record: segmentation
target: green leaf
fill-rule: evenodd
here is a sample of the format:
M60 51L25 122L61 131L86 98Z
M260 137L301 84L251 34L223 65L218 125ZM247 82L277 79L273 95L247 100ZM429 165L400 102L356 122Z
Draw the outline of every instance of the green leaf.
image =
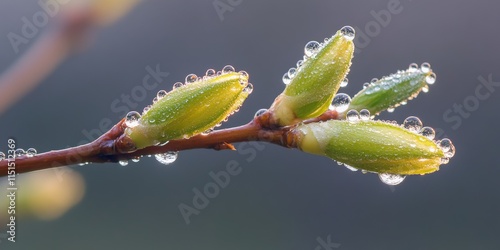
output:
M397 73L384 77L369 85L359 92L353 97L349 106L348 110L354 109L358 111L365 109L369 110L372 115L376 115L381 112L388 109L393 109L416 97L420 91L428 92L428 84L433 84L436 78L435 74L430 70L430 66L424 62L423 67L419 68L413 63L407 71L398 71Z
M295 131L298 135L298 145L300 149L306 152L325 156L358 169L372 172L404 175L427 174L438 170L440 165L447 162L454 153L454 147L448 139L444 139L442 142L450 143L445 147L441 146L440 142L436 142L422 135L391 123L369 120L348 121L344 120L331 120L325 122L302 125L297 127Z
M187 138L201 133L212 128L223 121L240 107L252 90L252 86L248 81L248 74L245 72L236 73L231 71L213 76L206 76L195 81L174 89L156 102L151 107L140 119L137 125L126 129L125 133L130 138L137 149L164 143L174 139Z
M283 93L277 97L271 108L275 122L283 126L293 124L306 119L316 117L325 112L329 107L333 98L347 74L349 70L353 56L354 48L354 44L352 40L354 37L354 31L351 27L347 26L340 30L331 38L319 45L313 42L309 42L305 47L306 56L300 67L293 72L287 72L284 77L284 82L288 84Z

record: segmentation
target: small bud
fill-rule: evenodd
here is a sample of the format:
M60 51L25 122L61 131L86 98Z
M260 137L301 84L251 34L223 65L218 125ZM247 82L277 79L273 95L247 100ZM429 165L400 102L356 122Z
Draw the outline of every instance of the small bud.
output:
M372 115L376 115L385 110L392 111L394 108L404 104L418 95L420 91L426 92L428 89L428 84L434 83L435 79L435 74L430 69L424 70L416 68L412 64L408 70L399 72L383 78L379 80L375 79L374 83L366 84L364 89L357 93L352 99L348 110L353 109L358 110L365 109L369 110Z
M174 139L188 138L201 133L210 129L224 121L228 116L237 110L248 96L251 91L249 91L251 85L248 81L248 74L240 72L227 72L216 76L205 76L182 86L176 88L168 93L161 93L161 97L131 126L127 127L125 131L125 136L119 139L119 144L124 145L131 151L149 146L161 144Z
M300 63L297 69L292 68L282 79L287 85L283 93L277 97L270 110L276 123L283 126L293 124L305 119L317 117L328 110L334 96L348 73L353 55L354 48L354 44L352 40L354 36L354 32L352 28L346 26L335 34L331 39L326 39L323 45L316 42L310 42L306 45L305 52L305 60Z
M298 147L305 152L314 154L323 155L358 169L372 172L402 175L411 175L431 173L438 170L442 163L442 159L449 159L453 154L446 155L446 150L455 152L450 140L445 141L449 147L442 147L436 142L423 135L416 133L394 124L379 121L367 120L348 121L344 120L330 120L322 123L312 123L299 126L294 130L298 137Z

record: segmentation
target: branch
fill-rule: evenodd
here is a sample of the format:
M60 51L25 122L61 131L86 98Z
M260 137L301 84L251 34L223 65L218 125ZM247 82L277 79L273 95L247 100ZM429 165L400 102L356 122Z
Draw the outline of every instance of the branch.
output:
M127 160L142 156L163 153L170 151L180 151L201 148L220 150L235 150L233 143L248 141L264 141L289 148L297 148L295 141L296 136L292 130L295 126L280 127L270 122L270 113L266 112L244 125L236 127L214 131L206 135L200 134L187 139L173 140L162 146L152 146L129 153L120 153L120 146L115 142L123 133L126 126L123 119L107 132L93 142L80 146L38 154L32 157L24 156L15 159L15 173L22 173L77 164L84 163L94 163L117 162L121 160ZM309 123L337 119L337 112L333 111L328 111L316 118L304 121L304 123ZM0 161L0 176L8 176L8 159Z

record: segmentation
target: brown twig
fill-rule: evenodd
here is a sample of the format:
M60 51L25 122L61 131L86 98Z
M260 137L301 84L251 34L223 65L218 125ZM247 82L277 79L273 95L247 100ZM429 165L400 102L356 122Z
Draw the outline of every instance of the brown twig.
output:
M114 162L131 159L142 156L163 153L170 151L178 151L201 148L213 149L217 150L234 149L231 143L250 141L264 141L285 147L296 148L296 135L293 131L294 126L284 127L277 127L269 123L269 113L266 113L254 119L248 124L237 127L214 131L206 135L200 134L187 139L173 140L162 146L152 146L129 153L119 153L121 152L116 143L117 139L123 134L125 127L123 119L106 133L91 143L75 147L43 153L31 157L25 156L15 159L15 173L22 173L45 169L90 162L95 163ZM323 115L303 122L306 123L328 120L337 118L337 113L333 111L327 111ZM9 168L9 160L4 160L0 162L0 176L7 176Z

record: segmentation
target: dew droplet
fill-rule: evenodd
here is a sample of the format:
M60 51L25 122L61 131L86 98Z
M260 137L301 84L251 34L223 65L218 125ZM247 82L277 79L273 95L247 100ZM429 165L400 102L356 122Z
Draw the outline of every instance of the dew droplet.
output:
M424 73L428 73L431 69L431 67L429 63L425 62L421 64L421 71Z
M391 113L395 111L395 108L393 107L389 107L391 108L387 108L387 112Z
M6 156L5 157L5 153L1 152L0 153L0 161L4 160Z
M151 105L146 106L143 110L143 114L147 113L151 108Z
M448 164L450 159L445 157L443 158L441 158L441 164Z
M316 41L309 41L305 46L304 50L305 56L310 57L314 55L320 48L320 44Z
M339 113L341 113L347 110L350 104L351 100L350 96L344 93L339 93L334 97L331 105L330 106L330 110L334 110L338 112Z
M372 84L373 84L377 83L378 79L376 78L371 78L373 79L369 82Z
M436 74L434 73L429 74L431 75L427 75L425 79L426 83L431 85L435 83L436 79Z
M445 138L438 142L438 145L444 153L446 158L450 158L454 156L455 152L455 148L451 141L447 138Z
M347 86L349 81L348 82L348 78L344 78L340 85L340 87L346 87Z
M253 91L253 85L250 83L246 84L248 85L242 90L245 92L249 94L251 94Z
M365 89L369 87L370 85L370 83L366 82L363 84L363 89Z
M131 161L136 163L140 161L140 157L138 156L134 157L131 159Z
M210 77L212 77L216 75L216 71L213 69L208 69L205 74L205 76Z
M353 167L349 165L344 163L344 166L348 169L352 171L358 171L358 169Z
M158 100L158 99L156 96L154 99L153 97L152 103L155 104Z
M348 40L351 41L355 38L355 29L350 26L345 26L340 29L342 30L340 30L343 37Z
M15 150L15 157L20 157L25 155L25 151L21 148L19 148Z
M425 86L423 86L421 90L423 91L421 92L428 93L429 91L429 89L427 85Z
M370 115L371 117L370 111L366 109L362 109L359 113L360 119L366 121L366 120L370 120Z
M423 127L420 131L419 133L425 137L431 140L433 140L435 137L435 132L433 128L429 127Z
M241 77L245 77L248 78L249 76L249 74L245 71L241 71L237 72L239 73Z
M411 63L409 66L408 71L411 72L416 72L418 69L418 65L415 63Z
M197 81L198 79L197 75L193 74L190 74L186 76L185 81L186 84L192 83Z
M401 101L400 105L407 105L407 101Z
M285 85L287 85L291 82L291 78L289 76L288 72L287 72L283 75L282 80Z
M260 109L255 113L254 117L256 117L260 116L269 110L265 109Z
M129 164L128 160L120 160L118 163L122 166L127 166Z
M304 61L302 60L298 60L296 64L297 68L299 68L303 65Z
M167 91L163 90L159 90L157 94L157 99L159 100L166 96L167 95Z
M167 165L171 164L172 163L177 159L178 153L179 152L173 151L168 151L168 152L160 154L156 154L155 156L156 160L162 164Z
M132 128L138 125L139 124L139 120L141 117L141 116L138 112L134 111L129 111L126 116L125 125L130 128Z
M227 65L223 67L222 72L223 73L230 73L235 71L234 67L230 65Z
M30 148L26 150L26 153L27 157L32 157L36 155L37 154L37 150L33 148Z
M384 183L388 185L392 185L392 186L400 184L406 177L406 176L397 175L393 174L381 173L379 175L380 180Z
M411 117L406 118L403 123L403 127L412 132L417 133L420 131L423 125L421 121L418 117L413 116L409 116Z
M287 73L288 73L289 78L291 78L295 77L296 73L296 68L290 68Z
M176 89L183 86L184 84L181 82L175 82L177 83L173 84L173 89Z
M360 119L359 114L356 110L352 109L353 110L349 110L346 115L346 119L349 121L354 122L359 120Z

